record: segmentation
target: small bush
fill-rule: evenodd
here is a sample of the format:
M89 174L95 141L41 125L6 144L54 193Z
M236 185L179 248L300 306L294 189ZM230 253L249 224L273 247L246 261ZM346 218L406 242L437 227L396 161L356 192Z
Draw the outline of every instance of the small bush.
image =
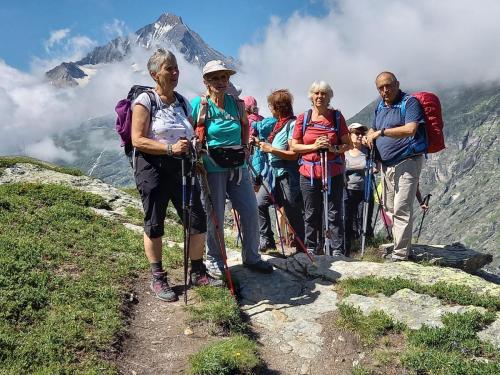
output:
M219 329L225 332L242 332L248 327L242 320L240 311L236 301L230 293L228 289L205 286L196 288L195 291L200 302L199 304L187 307L190 321L197 322L206 322L213 326L215 330Z
M377 338L390 331L400 332L404 327L400 324L394 323L388 315L381 311L375 311L366 316L364 316L361 310L346 304L340 304L339 306L340 317L339 324L345 328L357 332L360 336L362 340L366 345L370 345L374 344Z
M189 373L193 375L222 375L240 373L248 373L261 364L256 343L243 336L239 335L209 345L194 355L189 358L189 364L190 366Z

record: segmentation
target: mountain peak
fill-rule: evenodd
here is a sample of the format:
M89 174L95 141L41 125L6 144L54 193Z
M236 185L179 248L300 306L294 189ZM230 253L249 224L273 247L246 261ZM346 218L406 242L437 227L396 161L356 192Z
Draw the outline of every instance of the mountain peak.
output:
M174 26L179 24L183 24L182 18L181 17L171 13L166 12L159 17L156 22L163 25L167 25Z

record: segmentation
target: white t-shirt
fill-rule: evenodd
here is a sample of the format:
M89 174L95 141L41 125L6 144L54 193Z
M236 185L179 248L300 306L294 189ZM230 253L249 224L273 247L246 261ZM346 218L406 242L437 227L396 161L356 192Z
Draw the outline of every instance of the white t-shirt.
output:
M156 111L153 115L152 120L148 132L148 138L164 143L174 144L181 138L191 139L194 135L194 131L188 117L192 111L192 107L187 99L183 96L188 116L184 112L182 105L177 99L174 103L167 105L162 102L156 91L152 91L156 99ZM144 105L151 112L151 104L150 97L146 92L142 92L132 103L132 112L136 104Z

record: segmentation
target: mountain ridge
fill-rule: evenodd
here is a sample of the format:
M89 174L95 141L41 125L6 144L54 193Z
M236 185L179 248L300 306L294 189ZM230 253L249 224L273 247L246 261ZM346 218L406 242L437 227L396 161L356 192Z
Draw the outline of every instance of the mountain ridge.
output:
M182 22L182 18L174 14L166 12L159 17L156 21L141 28L135 32L125 37L120 36L103 45L96 47L80 60L73 62L64 62L50 70L46 72L45 76L50 83L57 87L78 86L78 80L88 75L80 68L86 65L110 64L121 61L129 56L133 47L143 48L147 50L161 46L169 48L174 47L183 55L187 62L203 67L209 60L223 60L229 67L236 67L237 63L233 58L227 57L207 44L199 35Z

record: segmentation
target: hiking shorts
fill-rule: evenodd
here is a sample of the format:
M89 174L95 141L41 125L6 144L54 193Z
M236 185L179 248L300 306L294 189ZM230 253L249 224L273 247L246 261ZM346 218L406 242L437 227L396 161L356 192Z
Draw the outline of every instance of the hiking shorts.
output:
M156 238L164 236L164 223L166 216L166 212L169 201L171 200L181 221L183 216L182 207L182 203L183 196L181 159L168 156L162 156L152 155L140 152L136 152L135 161L135 170L134 175L137 187L141 197L144 211L144 231L149 238ZM191 234L198 234L206 232L206 216L201 201L201 193L198 181L196 180L192 196L193 204L191 211ZM188 205L191 194L191 180L188 176L186 180L186 205ZM186 162L186 169L189 170L191 165L189 161Z

